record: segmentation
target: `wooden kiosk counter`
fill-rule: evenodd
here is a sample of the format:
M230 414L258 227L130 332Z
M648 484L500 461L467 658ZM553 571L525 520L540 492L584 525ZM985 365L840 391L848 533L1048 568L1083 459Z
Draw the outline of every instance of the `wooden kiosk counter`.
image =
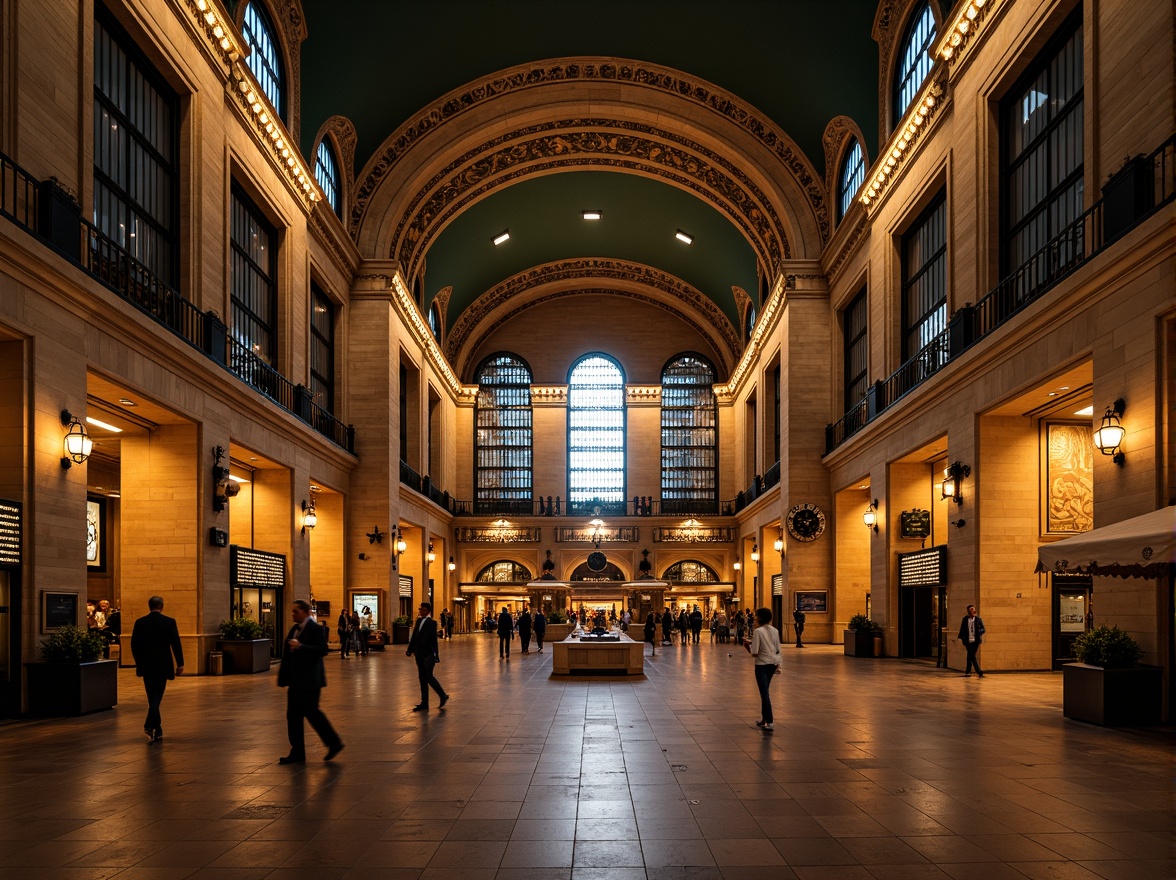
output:
M551 644L553 661L552 674L610 673L628 675L643 675L643 661L644 643L635 641L625 634L612 631L610 639L593 640L590 636L580 639L569 635L566 639Z

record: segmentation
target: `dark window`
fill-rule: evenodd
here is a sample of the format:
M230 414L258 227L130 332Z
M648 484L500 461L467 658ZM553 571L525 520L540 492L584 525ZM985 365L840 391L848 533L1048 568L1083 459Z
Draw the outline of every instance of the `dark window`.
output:
M921 215L903 238L902 246L903 294L902 308L903 334L903 361L908 360L932 342L946 329L946 208L945 193L940 193L932 203Z
M231 332L234 340L260 359L273 366L276 356L276 232L253 203L235 185L232 190L231 246L232 278L231 288L232 322Z
M243 35L249 50L248 65L263 92L280 118L285 118L285 86L284 75L274 28L262 5L251 1L246 8L243 19Z
M510 561L497 561L488 565L477 574L475 581L479 583L525 583L532 580L531 572L524 566L518 563Z
M846 410L865 397L867 389L868 355L868 346L867 301L866 292L864 288L850 303L843 313L844 365L844 406Z
M663 513L717 512L717 407L713 386L715 379L714 369L707 361L697 355L687 354L675 358L662 370L661 441L662 476L661 481L661 508Z
M619 365L613 360L603 355L589 355L578 361L570 372L568 395L568 434L569 438L568 497L572 512L589 511L598 506L603 510L625 508L625 398L624 377Z
M684 560L668 567L662 575L663 580L680 583L716 583L720 580L714 570L702 562L691 560Z
M177 218L178 190L178 99L150 67L127 36L103 14L95 22L94 71L94 224L160 279L175 287L177 274L178 225Z
M310 389L314 402L328 413L334 413L334 307L324 292L312 283L311 288L311 332L310 336L311 350Z
M400 461L407 462L408 450L408 372L405 364L400 364L398 377L399 383L399 391L398 400L400 425L399 426L399 453Z
M757 317L756 309L754 304L749 306L745 315L745 323L744 327L745 341L749 341L752 337Z
M773 434L775 461L779 462L782 437L782 403L781 399L782 387L782 368L778 365L773 369L771 378L772 382L774 417Z
M1075 17L1046 49L1002 104L1004 236L1002 275L1018 269L1077 218L1084 210L1084 184L1083 37L1080 17ZM1041 261L1042 272L1049 272L1049 261ZM1072 255L1061 254L1063 260Z
M439 306L435 301L430 307L428 311L428 320L430 329L436 341L440 344L442 341L442 324Z
M839 220L847 213L852 205L854 197L864 181L865 175L864 155L860 142L855 138L850 149L846 151L840 174L837 197L838 213Z
M478 369L476 376L478 387L475 412L475 511L481 513L532 512L532 456L533 436L530 368L520 359L507 353L488 357Z
M341 190L339 180L338 162L325 136L320 142L316 155L315 168L315 177L324 194L327 203L338 216L341 212Z
M937 38L936 24L928 0L924 1L913 13L901 42L893 85L893 124L897 124L918 93L932 66L931 50Z

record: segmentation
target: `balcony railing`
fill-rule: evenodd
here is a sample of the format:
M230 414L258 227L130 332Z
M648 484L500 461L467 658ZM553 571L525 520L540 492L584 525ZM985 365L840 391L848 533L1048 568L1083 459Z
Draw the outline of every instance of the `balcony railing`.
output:
M315 404L304 386L293 384L246 347L228 338L225 325L214 312L203 312L80 214L79 205L54 180L38 181L5 154L0 153L0 214L78 266L133 306L285 409L307 422L314 430L349 452L354 452L354 429Z
M657 516L732 516L737 509L733 500L716 502L704 499L693 503L683 499L661 500L650 497L635 497L632 501L603 503L599 501L568 504L558 496L537 497L533 500L507 499L452 500L452 512L458 516L521 516L586 518L596 516L619 516L634 517Z
M826 455L980 339L996 330L1028 305L1037 300L1113 242L1176 198L1176 134L1149 155L1134 157L1108 181L1099 200L1060 233L1005 278L976 304L967 304L952 315L948 327L886 379L875 383L867 391L866 396L852 405L838 422L826 426Z

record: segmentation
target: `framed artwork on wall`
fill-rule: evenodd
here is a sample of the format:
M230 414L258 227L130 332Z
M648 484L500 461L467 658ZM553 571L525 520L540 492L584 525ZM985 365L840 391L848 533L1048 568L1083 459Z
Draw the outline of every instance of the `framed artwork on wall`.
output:
M106 571L106 553L105 549L106 535L106 500L101 498L88 498L86 508L87 520L86 559L88 570L102 572Z
M1045 423L1043 507L1044 531L1049 534L1071 534L1085 532L1093 528L1093 447L1090 424Z
M73 626L78 624L78 612L80 605L79 593L72 593L42 591L41 596L42 600L41 609L41 633L54 632L65 626Z
M816 591L797 591L795 594L796 610L808 613L824 613L828 611L827 604L827 591L823 590Z

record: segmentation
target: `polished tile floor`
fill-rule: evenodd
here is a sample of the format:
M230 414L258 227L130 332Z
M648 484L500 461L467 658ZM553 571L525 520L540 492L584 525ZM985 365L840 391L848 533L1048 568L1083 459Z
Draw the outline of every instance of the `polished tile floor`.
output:
M165 740L150 745L141 732L146 699L131 670L120 671L120 704L115 710L75 719L20 721L0 727L0 878L160 880L283 878L394 878L398 880L671 880L827 878L1101 878L1143 880L1176 876L1173 741L1170 731L1112 731L1063 720L1060 708L1059 674L990 674L981 680L912 663L846 658L839 647L786 648L784 673L773 686L778 729L768 736L754 726L758 710L750 658L723 645L659 648L643 680L551 680L549 652L497 660L495 637L470 634L443 645L438 675L453 697L445 712L411 713L417 698L414 664L395 648L357 660L330 656L323 705L347 746L330 765L309 731L310 763L287 768L275 762L285 752L284 695L270 675L184 678L170 686L163 706Z

